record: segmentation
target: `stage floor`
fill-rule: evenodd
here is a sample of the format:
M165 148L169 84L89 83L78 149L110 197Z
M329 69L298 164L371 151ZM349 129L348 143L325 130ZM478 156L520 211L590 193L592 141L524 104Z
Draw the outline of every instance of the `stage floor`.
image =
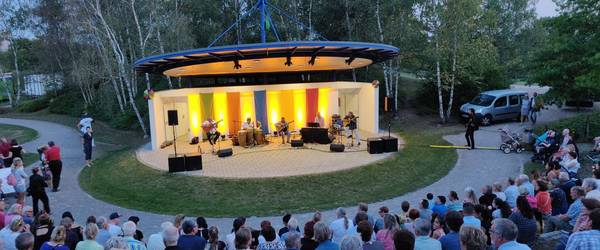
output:
M248 148L233 145L233 156L220 158L212 154L210 146L207 141L196 145L192 145L182 140L178 140L177 145L178 154L198 152L200 145L202 152L203 170L183 172L179 173L187 175L226 178L263 178L293 176L316 174L331 172L359 167L384 159L392 155L394 153L372 154L367 153L366 133L362 133L363 139L360 146L346 147L345 152L337 153L329 152L329 144L306 144L301 148L292 148L290 144L281 144L281 138L270 138L270 143ZM138 160L148 166L161 171L168 171L168 155L173 153L173 145L153 152L149 143L143 147L137 150L136 155ZM232 148L231 140L221 141L221 148ZM403 141L399 137L399 145L403 145Z

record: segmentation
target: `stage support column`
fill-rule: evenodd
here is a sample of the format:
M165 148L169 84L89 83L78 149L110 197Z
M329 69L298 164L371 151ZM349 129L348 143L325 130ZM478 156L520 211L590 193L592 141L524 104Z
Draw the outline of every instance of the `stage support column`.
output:
M379 134L379 94L378 96L379 89L370 84L363 84L359 92L359 112L360 116L358 126L360 130L363 130L373 134Z
M339 94L339 90L337 89L330 89L328 95L328 99L329 103L328 108L330 117L333 114L338 114L342 116L343 118L344 114L339 114L340 110ZM329 118L329 122L331 122L330 120Z
M255 91L254 94L254 99L255 109L256 119L258 122L259 120L262 125L263 133L268 133L270 128L267 113L266 92L265 90L261 90L259 91Z
M158 139L158 132L163 130L157 127L162 123L158 120L162 113L162 108L157 107L160 102L160 98L155 94L153 99L149 99L148 101L149 113L150 133L152 150L156 150L160 149L160 143Z
M241 123L240 119L241 115L240 106L240 93L238 92L228 92L227 95L227 110L229 121L229 130L230 134L236 135L239 130L241 129Z
M318 111L319 101L318 103L319 97L319 91L316 87L311 89L306 89L306 121L309 122L313 122L315 118ZM327 114L321 114L324 118L325 121L329 118L325 116Z

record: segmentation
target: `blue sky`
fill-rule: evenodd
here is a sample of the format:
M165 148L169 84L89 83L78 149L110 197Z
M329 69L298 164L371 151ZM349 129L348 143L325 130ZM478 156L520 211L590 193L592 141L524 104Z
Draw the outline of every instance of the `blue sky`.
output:
M551 0L538 0L536 4L536 12L540 18L542 17L546 17L555 16L559 14L556 10L556 4Z

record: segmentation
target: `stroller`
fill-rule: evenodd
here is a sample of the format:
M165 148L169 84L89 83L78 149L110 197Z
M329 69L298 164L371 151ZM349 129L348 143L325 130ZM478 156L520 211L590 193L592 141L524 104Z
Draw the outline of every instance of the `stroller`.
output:
M502 142L499 148L500 150L506 154L508 154L514 151L518 153L520 153L525 150L524 149L523 145L521 143L521 135L516 133L512 133L508 128L501 128L503 129L499 129L500 136Z

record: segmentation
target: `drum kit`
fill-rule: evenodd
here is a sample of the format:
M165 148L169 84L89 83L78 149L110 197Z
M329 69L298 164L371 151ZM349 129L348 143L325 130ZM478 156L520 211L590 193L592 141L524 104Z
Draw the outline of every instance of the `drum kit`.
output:
M265 136L262 130L263 129L248 128L250 129L243 129L238 131L237 137L234 137L234 145L238 145L242 147L248 147L258 145L266 144Z

